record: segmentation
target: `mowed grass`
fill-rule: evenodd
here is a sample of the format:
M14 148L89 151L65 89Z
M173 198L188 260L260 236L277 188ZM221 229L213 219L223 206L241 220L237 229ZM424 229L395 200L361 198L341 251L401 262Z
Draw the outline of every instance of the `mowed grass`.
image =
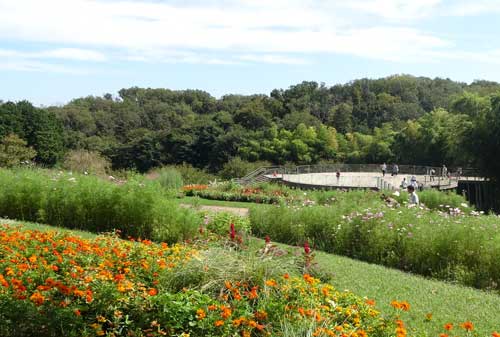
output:
M360 296L376 300L377 307L385 312L391 309L390 303L393 299L398 301L407 300L411 305L410 311L401 315L410 330L425 331L428 336L437 336L444 331L443 326L447 323L453 323L456 330L461 330L458 324L468 321L472 321L479 336L490 336L493 331L500 331L500 297L497 293L484 291L429 279L380 266L354 260L349 258L318 252L316 256L316 260L322 268L334 274L332 282L338 289L348 289ZM432 314L432 319L426 320L427 314ZM459 335L464 335L463 330ZM452 335L458 335L455 331ZM411 331L409 335L415 335Z
M452 323L454 327L449 336L465 336L464 331L458 325L463 322L471 320L474 324L474 331L477 336L491 336L492 331L500 331L500 296L496 293L483 291L425 278L396 270L343 257L316 251L315 261L321 269L333 275L331 282L338 290L350 290L359 296L376 300L376 307L384 312L389 312L393 310L389 303L394 300L407 301L411 304L410 311L402 313L401 317L405 322L409 331L409 336L437 336L441 333L445 332L443 326L447 323ZM33 230L54 230L68 232L88 238L95 237L95 234L27 222L0 219L0 224L18 225ZM254 239L249 249L258 250L263 246L263 240ZM301 251L301 248L277 244L285 249ZM432 319L426 319L427 314L432 314Z
M265 204L260 204L249 202L241 202L227 201L215 200L205 199L198 197L184 197L182 198L176 199L178 203L182 204L199 205L214 206L233 207L240 208L263 207L270 206Z
M47 225L32 222L15 220L0 218L0 226L4 225L8 225L14 227L18 226L24 229L43 231L48 231L53 230L63 233L71 233L71 235L76 235L86 239L91 239L95 238L98 234L93 233L85 231L77 230L71 230L66 228Z

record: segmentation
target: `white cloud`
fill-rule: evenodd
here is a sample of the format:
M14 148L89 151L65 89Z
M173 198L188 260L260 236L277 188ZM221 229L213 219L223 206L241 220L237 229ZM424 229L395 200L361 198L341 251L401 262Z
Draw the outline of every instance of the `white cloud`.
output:
M243 61L246 61L260 63L278 64L301 65L305 65L311 63L303 58L291 57L283 55L269 54L246 54L238 57Z
M73 60L82 61L95 61L99 62L104 61L107 59L105 55L99 52L91 50L87 50L75 48L61 48L57 49L44 51L39 53L39 57L53 58Z
M475 0L473 1L465 1L455 2L448 10L446 14L454 16L474 16L483 14L500 13L500 2L497 0Z
M226 64L238 64L248 62L256 62L282 64L308 64L309 55L323 53L338 53L391 61L406 62L422 61L422 55L448 55L455 47L451 41L421 30L414 25L415 19L424 18L443 10L444 6L443 0L420 0L416 1L398 0L272 0L222 0L153 2L125 0L0 0L0 39L28 43L48 43L52 45L74 46L38 52L21 53L17 52L10 56L25 59L48 58L84 61L103 61L114 59L147 62ZM378 23L365 19L367 14L381 19ZM478 0L491 6L492 1ZM105 55L95 50L106 50Z
M89 71L81 69L78 69L62 65L56 64L47 63L34 60L16 60L9 58L3 58L0 53L0 69L3 70L31 72L56 73L60 73L76 75L84 75L89 73Z
M352 0L350 1L345 1L345 6L348 7L384 18L397 21L404 21L409 20L411 21L429 16L433 14L442 0L416 0L412 1L406 0Z
M105 61L106 59L105 55L97 51L74 48L59 48L55 49L38 51L23 51L4 49L0 49L0 57L7 57L21 59L61 59L79 61Z

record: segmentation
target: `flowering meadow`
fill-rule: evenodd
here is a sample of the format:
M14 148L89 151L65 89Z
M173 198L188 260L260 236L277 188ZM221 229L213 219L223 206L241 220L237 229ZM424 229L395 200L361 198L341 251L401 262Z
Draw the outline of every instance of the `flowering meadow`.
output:
M147 240L122 240L113 235L102 235L90 240L62 232L30 230L4 225L0 230L0 336L11 336L295 336L299 335L334 336L404 336L404 323L397 321L394 314L382 315L369 300L362 299L349 292L339 292L331 285L322 283L311 275L293 272L285 273L269 264L263 276L252 269L236 247L218 239L199 243L167 245L153 243ZM213 262L213 248L220 253L225 261L238 261L238 265L247 263L245 274L231 273L221 279L219 268L229 268ZM261 260L259 268L267 264Z
M435 191L421 193L423 201L429 195L435 205L433 210L423 204L419 207L409 207L393 198L390 202L380 197L380 193L367 191L368 192L337 192L331 205L327 206L311 205L278 205L270 207L251 207L250 217L253 233L261 237L268 235L279 242L298 246L308 239L316 249L436 278L443 279L482 289L500 289L500 217L493 215L485 215L475 211L463 202L457 206L446 204L451 198L441 192L442 203L437 203ZM452 201L456 202L461 199L453 196Z

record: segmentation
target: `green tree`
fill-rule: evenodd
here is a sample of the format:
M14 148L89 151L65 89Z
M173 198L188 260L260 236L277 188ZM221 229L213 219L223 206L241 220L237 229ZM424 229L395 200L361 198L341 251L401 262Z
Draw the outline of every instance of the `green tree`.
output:
M24 162L31 161L36 155L36 151L31 148L27 146L27 142L20 138L15 134L10 134L4 137L0 143L0 166L5 167L12 167L17 166Z
M352 131L352 116L353 108L351 104L347 103L340 103L330 109L330 113L328 119L328 124L333 127L339 132L343 134L347 133Z
M497 159L500 158L500 95L496 95L491 98L491 104L492 108L487 111L476 118L473 125L467 133L463 141L463 147L469 152L473 164L480 170L482 174L491 179L500 189L500 160Z

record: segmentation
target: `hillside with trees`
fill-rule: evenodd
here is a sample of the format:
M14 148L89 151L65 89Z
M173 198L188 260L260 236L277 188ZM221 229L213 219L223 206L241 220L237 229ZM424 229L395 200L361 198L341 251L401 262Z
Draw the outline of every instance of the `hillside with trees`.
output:
M108 93L100 97L86 97L74 99L62 107L37 108L25 101L16 103L9 102L0 104L0 138L16 135L36 152L35 161L46 166L56 165L70 150L86 150L99 153L110 161L114 169L133 169L144 172L161 165L186 163L215 172L235 158L250 162L263 161L275 164L312 164L324 161L355 163L397 162L403 164L438 165L469 167L476 166L493 178L500 171L490 159L498 152L500 135L500 83L476 80L470 85L446 79L395 75L378 79L362 79L329 87L317 82L303 82L285 89L275 89L269 95L226 95L218 99L201 90L188 90L176 91L167 89L129 88L120 90L117 98Z

